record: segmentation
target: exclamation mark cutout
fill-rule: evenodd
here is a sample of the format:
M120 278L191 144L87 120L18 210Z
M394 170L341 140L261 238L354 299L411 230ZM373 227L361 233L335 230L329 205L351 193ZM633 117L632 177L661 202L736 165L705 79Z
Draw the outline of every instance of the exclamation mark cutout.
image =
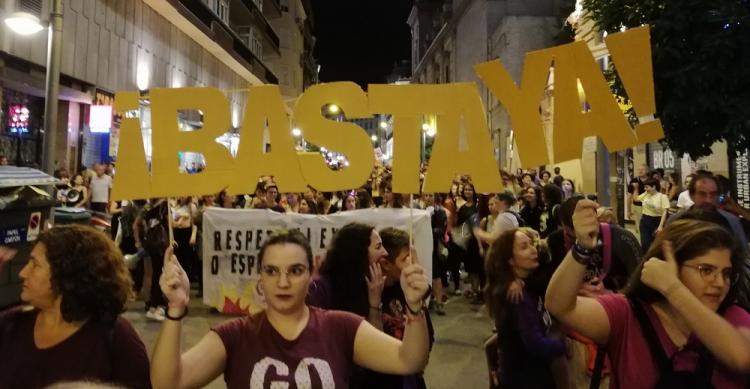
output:
M627 92L629 98L641 123L635 127L638 143L642 144L659 140L665 136L659 119L655 119L656 108L653 79L653 71L651 58L650 31L648 26L642 26L619 33L609 35L605 38L605 42L616 68L618 74Z

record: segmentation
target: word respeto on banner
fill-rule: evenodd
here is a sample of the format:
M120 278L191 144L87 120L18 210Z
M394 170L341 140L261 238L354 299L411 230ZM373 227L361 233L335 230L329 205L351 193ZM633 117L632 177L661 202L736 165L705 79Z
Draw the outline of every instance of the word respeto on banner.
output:
M203 303L217 308L220 312L240 314L258 312L263 306L262 296L258 292L258 253L265 240L278 229L298 229L307 236L311 245L315 263L320 263L325 256L326 248L338 229L351 222L358 222L373 225L378 230L385 227L395 227L405 230L409 229L410 211L406 209L378 209L349 211L331 215L280 214L269 210L242 210L215 208L205 210L203 225ZM414 243L420 261L429 277L432 273L432 231L429 211L413 210L413 221Z
M432 154L424 178L424 192L447 192L455 175L470 175L478 192L500 192L503 183L496 167L484 106L474 83L457 83L433 85L369 85L367 93L350 81L310 86L297 100L292 120L307 142L345 155L350 164L345 169L331 170L320 153L297 152L288 118L278 85L249 86L244 118L239 130L241 140L236 157L214 140L231 129L228 99L215 88L156 88L148 92L152 123L150 167L146 157L139 117L125 114L121 125L117 173L113 185L112 199L146 198L217 193L226 188L231 195L254 192L257 177L273 175L281 192L303 192L309 185L324 192L361 187L368 178L375 162L370 138L357 124L327 118L322 113L322 106L336 104L347 119L368 118L377 113L393 115L393 191L397 193L419 193L420 146L423 118L427 115L435 116L437 129ZM656 114L652 69L651 56L648 26L608 35L605 42L639 120L634 128L628 122L586 43L580 41L528 53L524 63L523 79L517 85L499 60L475 65L476 74L509 113L522 166L531 167L580 158L585 137L598 136L611 152L662 139L663 130ZM554 84L552 150L542 147L545 133L539 107L553 71ZM180 152L201 153L207 161L205 170L197 174L180 173L178 156ZM139 91L121 91L116 94L115 107L120 115L140 109ZM202 128L183 132L175 119L179 111L196 110L202 114ZM265 149L266 132L272 148Z

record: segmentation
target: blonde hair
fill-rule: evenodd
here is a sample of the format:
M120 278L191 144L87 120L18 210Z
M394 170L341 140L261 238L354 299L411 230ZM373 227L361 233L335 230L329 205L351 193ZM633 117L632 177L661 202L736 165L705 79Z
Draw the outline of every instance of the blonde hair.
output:
M611 207L599 207L597 210L597 218L599 222L611 224L617 224L617 217L614 211Z

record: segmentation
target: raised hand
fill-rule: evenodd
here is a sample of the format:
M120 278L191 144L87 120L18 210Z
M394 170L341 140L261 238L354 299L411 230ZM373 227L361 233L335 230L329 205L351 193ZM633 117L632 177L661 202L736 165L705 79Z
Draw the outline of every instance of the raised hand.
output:
M365 277L368 289L368 300L371 307L377 307L380 305L386 277L382 273L381 267L379 263L372 263L370 267L369 277Z
M6 264L10 262L15 255L16 255L17 251L8 247L4 246L0 246L0 271L3 271L2 270Z
M599 206L596 202L582 198L576 205L576 207L572 217L573 225L577 241L582 246L588 249L592 249L596 247L599 230L599 224L596 211Z
M416 251L412 246L409 258L409 265L402 270L400 282L406 301L412 311L419 311L424 299L429 289L430 281L424 272L424 268L420 265Z
M666 240L662 242L662 251L664 258L663 260L655 257L648 259L644 264L641 273L641 281L646 285L659 292L666 297L676 287L682 284L678 277L678 266L674 256L673 246L671 242Z
M186 273L179 263L178 259L174 254L174 248L170 246L165 250L164 260L164 264L161 277L159 282L161 290L167 299L170 307L177 307L182 308L186 307L189 301L190 283Z

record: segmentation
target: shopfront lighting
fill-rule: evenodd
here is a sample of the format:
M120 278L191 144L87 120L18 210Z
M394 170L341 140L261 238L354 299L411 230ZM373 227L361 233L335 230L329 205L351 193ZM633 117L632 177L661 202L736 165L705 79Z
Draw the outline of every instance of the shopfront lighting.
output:
M422 130L425 131L425 132L430 130L430 125L426 123L423 123L422 126Z
M295 137L300 137L302 134L301 130L298 128L293 128L292 131L292 135Z
M383 129L387 129L388 125L387 122L383 121L382 120L379 124L380 128Z
M377 137L376 135L372 135L371 138L372 141L375 142L376 142L378 138Z
M431 127L427 130L426 131L426 135L429 137L434 137L436 134L436 129Z
M38 17L26 12L15 12L5 19L6 25L13 31L21 35L28 36L36 33L44 29Z
M338 105L334 104L330 104L328 107L328 112L332 114L335 114L339 113L340 109Z

